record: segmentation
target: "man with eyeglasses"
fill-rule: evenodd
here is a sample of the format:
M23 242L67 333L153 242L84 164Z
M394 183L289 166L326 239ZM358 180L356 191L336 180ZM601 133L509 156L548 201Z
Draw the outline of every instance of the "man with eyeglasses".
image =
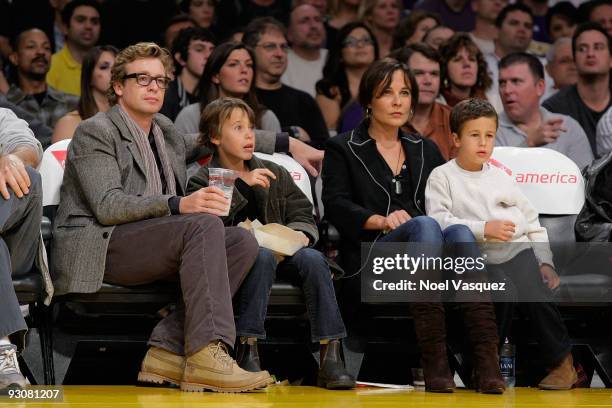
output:
M229 355L228 347L233 347L236 334L231 301L257 256L258 244L248 231L235 227L225 228L219 217L230 204L218 187L205 187L185 197L187 159L196 155L196 147L177 132L171 121L158 113L162 105L172 63L169 53L154 43L138 43L120 51L111 72L110 110L82 122L77 128L67 156L62 187L62 195L55 222L53 256L56 293L97 292L104 282L129 286L169 280L179 282L182 295L176 310L159 322L149 340L149 349L142 364L138 379L146 383L178 385L185 391L211 391L240 392L264 387L274 381L266 371L252 373L242 370Z
M610 70L612 62L610 38L604 28L596 22L587 22L578 26L572 38L572 49L578 75L577 83L562 89L544 102L542 106L552 112L559 113L570 116L578 122L584 130L590 143L591 148L595 157L599 157L602 153L597 149L596 130L598 122L612 104L610 85Z
M291 45L288 55L288 66L282 76L282 82L286 84L309 94L314 98L316 94L315 85L322 77L322 73L327 55L327 49L323 48L325 41L325 31L322 16L316 8L308 4L303 4L294 8L290 15L287 37Z
M176 78L171 82L165 94L164 103L160 112L174 121L181 110L191 104L198 102L197 98L194 97L194 93L204 70L208 58L216 46L216 40L211 32L206 29L198 27L190 27L180 31L172 44L172 55L174 60L175 74Z
M245 29L242 42L255 50L257 70L255 81L257 97L265 106L272 110L279 119L283 128L289 134L318 148L322 148L329 135L321 112L314 98L305 92L286 85L281 82L281 78L287 67L287 53L289 48L285 33L285 27L277 20L271 17L264 17L253 20Z

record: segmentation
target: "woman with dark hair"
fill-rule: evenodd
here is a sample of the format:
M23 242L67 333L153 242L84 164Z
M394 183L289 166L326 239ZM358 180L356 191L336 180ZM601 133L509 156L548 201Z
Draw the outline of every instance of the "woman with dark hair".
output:
M439 51L441 59L441 64L442 94L449 106L454 107L458 102L471 97L486 99L485 93L493 83L487 69L487 63L482 53L467 33L457 33L439 47Z
M338 33L335 46L330 49L323 71L323 79L317 82L316 87L317 94L316 99L322 111L328 129L340 132L353 129L361 120L363 116L363 111L357 100L358 90L362 75L371 63L378 59L378 48L373 32L363 23L357 22L347 24Z
M403 5L401 0L366 0L362 5L359 12L360 20L366 23L371 29L375 37L378 44L380 57L385 57L390 53L393 48L393 36L400 22Z
M332 138L327 142L322 173L323 187L322 196L326 217L340 232L340 261L346 273L339 292L345 322L356 328L364 316L360 303L361 281L373 278L361 260L362 251L368 259L373 250L381 243L417 243L406 246L405 255L412 257L441 257L443 244L461 244L454 248L454 256L481 258L474 235L466 225L453 225L442 231L434 219L425 215L425 200L424 193L427 180L434 168L445 162L433 141L400 130L410 120L418 100L418 86L407 65L389 57L372 64L364 74L359 89L359 101L368 114L357 128ZM426 300L410 304L420 350L427 392L452 392L455 386L448 363L446 347L445 312L439 293L428 293ZM493 305L486 301L460 303L475 359L475 385L482 393L501 393L503 389L497 354L498 340ZM441 277L441 271L421 268L412 272L432 281ZM463 275L467 279L471 279L478 274L471 270ZM369 249L362 247L362 243L371 243Z
M229 42L220 45L210 54L196 92L199 102L188 106L182 110L176 118L175 125L180 132L192 134L198 133L199 124L201 113L209 103L221 97L233 97L244 100L253 110L255 114L255 128L277 132L281 132L280 122L274 113L263 106L258 102L254 86L254 82L256 69L254 52L242 43Z
M408 16L401 20L394 34L392 49L397 49L410 44L422 42L427 32L434 27L442 24L442 22L436 14L420 9L414 9Z
M76 128L80 122L93 116L99 111L106 112L109 108L109 104L106 93L110 85L111 71L114 64L115 58L119 51L115 47L108 45L94 47L83 59L81 76L81 95L77 106L77 110L68 113L58 120L52 136L52 144L63 139L71 139Z

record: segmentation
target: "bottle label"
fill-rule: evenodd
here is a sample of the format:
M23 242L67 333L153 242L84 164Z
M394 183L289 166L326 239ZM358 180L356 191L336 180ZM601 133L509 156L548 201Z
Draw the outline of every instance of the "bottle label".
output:
M514 377L515 372L514 361L514 357L510 356L502 356L500 360L500 370L503 377Z

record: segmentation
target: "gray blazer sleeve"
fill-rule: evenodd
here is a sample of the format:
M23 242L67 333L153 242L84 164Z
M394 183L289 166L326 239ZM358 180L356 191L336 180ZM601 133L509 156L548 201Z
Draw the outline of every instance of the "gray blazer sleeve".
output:
M168 201L171 195L164 195L145 197L138 194L131 194L127 192L122 184L122 172L132 165L132 157L120 157L116 144L121 142L118 136L113 137L114 127L110 126L107 121L98 121L94 120L83 121L77 128L69 148L66 167L72 177L77 178L83 194L92 212L101 225L115 225L169 215L170 211Z
M37 153L38 161L41 160L43 152L41 144L35 137L32 131L28 126L27 122L17 117L14 112L9 109L0 108L0 154L9 154L20 148L29 148Z

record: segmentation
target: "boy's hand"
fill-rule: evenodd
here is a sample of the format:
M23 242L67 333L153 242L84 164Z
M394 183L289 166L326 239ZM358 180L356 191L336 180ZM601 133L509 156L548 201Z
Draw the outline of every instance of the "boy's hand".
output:
M548 288L552 290L557 288L560 283L560 279L555 271L550 265L546 264L542 264L540 267L540 272L542 276L544 283L546 283Z
M241 172L239 177L246 183L250 186L258 185L266 188L270 188L270 178L275 180L277 178L271 170L262 168L258 168L253 170L249 172Z
M486 239L490 239L502 241L507 241L511 240L514 234L516 225L513 222L506 220L487 221L485 225L484 235Z
M404 210L396 210L388 215L385 219L384 226L383 230L393 230L411 219L411 216Z
M226 212L230 202L224 195L222 190L217 187L213 187L209 186L196 191L180 200L179 207L180 214L197 213L208 213L214 215L220 216Z

